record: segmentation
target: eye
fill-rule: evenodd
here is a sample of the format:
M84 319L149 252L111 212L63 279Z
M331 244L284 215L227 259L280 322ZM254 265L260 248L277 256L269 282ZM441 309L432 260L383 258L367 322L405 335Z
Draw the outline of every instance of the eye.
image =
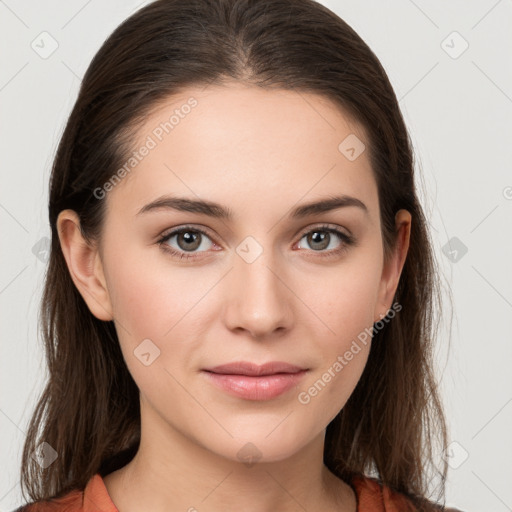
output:
M169 233L160 238L158 242L162 249L169 253L175 258L188 260L198 258L195 253L206 252L215 245L206 231L196 227L184 226ZM307 231L302 234L298 244L304 239L312 248L310 252L317 253L321 257L335 257L348 250L349 246L356 244L355 238L329 225L321 225ZM338 243L336 247L336 239L338 239ZM331 247L334 243L335 247ZM300 246L299 249L304 250Z
M355 240L353 236L344 233L338 229L327 225L321 225L309 230L301 236L301 240L306 239L307 244L312 248L312 252L321 252L320 256L327 257L336 256L348 250L349 246L355 244ZM336 238L342 242L336 245ZM330 246L330 250L324 251L329 248ZM332 246L334 242L335 247Z
M192 259L197 257L191 254L187 254L187 252L195 252L200 248L208 250L212 246L204 248L204 238L210 239L206 232L198 228L187 227L183 227L163 236L158 242L162 249L181 259ZM168 243L174 238L176 238L177 249Z

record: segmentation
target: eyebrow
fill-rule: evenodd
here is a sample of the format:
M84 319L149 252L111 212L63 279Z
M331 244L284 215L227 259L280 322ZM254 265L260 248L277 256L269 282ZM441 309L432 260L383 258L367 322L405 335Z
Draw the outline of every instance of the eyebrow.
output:
M231 221L234 217L233 211L217 203L205 200L199 200L182 197L163 196L147 204L140 209L137 215L153 211L172 209L178 211L197 213L220 219ZM307 203L294 208L288 215L289 218L298 219L346 207L358 207L368 214L368 210L365 204L357 198L345 195L334 196L318 201Z

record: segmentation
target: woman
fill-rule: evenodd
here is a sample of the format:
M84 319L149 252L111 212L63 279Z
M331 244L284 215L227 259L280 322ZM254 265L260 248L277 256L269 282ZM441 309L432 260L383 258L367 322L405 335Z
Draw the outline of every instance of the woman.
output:
M88 69L56 154L51 180L49 206L52 246L41 313L50 376L30 425L22 460L22 484L32 502L22 510L96 510L128 512L140 510L287 510L385 511L441 510L447 469L443 455L448 434L432 368L433 314L439 294L435 264L423 212L414 187L412 149L395 94L378 59L354 31L327 8L311 0L157 0L123 22L105 42ZM441 476L436 500L427 484L432 470Z

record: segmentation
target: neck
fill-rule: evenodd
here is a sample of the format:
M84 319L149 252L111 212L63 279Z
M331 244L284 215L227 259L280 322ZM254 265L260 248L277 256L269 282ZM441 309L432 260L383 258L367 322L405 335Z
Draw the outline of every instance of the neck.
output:
M141 442L137 453L130 463L103 479L113 501L121 512L133 512L142 510L199 512L205 510L212 512L238 509L250 512L313 510L356 512L356 499L351 487L331 473L323 463L323 448L325 432L321 432L313 441L287 459L270 462L253 463L229 459L204 448L182 433L170 428L167 423L158 426L152 421L150 428L141 423Z

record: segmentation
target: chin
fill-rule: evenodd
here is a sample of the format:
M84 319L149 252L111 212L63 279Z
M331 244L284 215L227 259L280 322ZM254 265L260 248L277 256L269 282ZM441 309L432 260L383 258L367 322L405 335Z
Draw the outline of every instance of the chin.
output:
M255 463L270 463L282 461L292 457L303 449L308 443L313 441L313 436L310 438L303 433L301 437L298 432L293 436L286 432L278 433L277 429L269 435L269 430L265 428L265 431L259 432L255 430L253 435L246 433L242 436L236 436L230 439L225 438L212 446L212 438L208 440L207 448L221 456L232 461L242 463L248 467L252 467Z

